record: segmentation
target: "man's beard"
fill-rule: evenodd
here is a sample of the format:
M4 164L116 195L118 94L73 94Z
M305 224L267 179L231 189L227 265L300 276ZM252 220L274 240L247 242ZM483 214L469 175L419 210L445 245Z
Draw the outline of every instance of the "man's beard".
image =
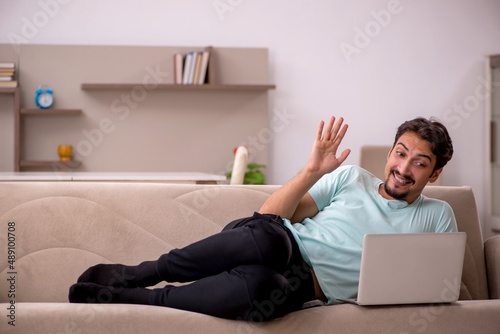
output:
M413 184L415 182L412 178L402 175L397 171L395 170L391 170L389 176L386 180L384 184L384 189L387 194L391 197L398 200L405 200L409 193L409 191L404 192L400 193L388 187L389 178L394 176L394 174L397 174L405 178L411 180Z
M408 193L408 192L399 193L394 191L388 187L387 182L385 182L384 185L385 192L391 197L398 200L403 200L407 197Z

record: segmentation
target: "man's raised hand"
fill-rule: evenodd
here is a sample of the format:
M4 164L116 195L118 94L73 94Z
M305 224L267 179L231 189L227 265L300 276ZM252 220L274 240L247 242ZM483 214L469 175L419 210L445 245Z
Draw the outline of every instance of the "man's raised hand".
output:
M350 149L345 149L337 158L337 151L343 139L348 127L347 123L342 126L344 120L341 116L336 123L333 115L323 132L324 121L320 122L307 167L310 172L317 173L323 175L331 172L338 168L346 159L350 153Z

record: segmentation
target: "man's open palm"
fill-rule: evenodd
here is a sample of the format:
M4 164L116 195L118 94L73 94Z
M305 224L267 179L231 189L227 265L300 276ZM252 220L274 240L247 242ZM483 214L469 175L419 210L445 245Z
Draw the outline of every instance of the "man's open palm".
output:
M338 168L346 159L350 153L350 149L345 149L337 158L337 151L348 128L347 123L342 127L343 118L339 118L337 122L335 122L335 117L331 117L329 122L324 131L323 132L324 125L324 121L321 121L319 126L310 156L308 166L311 171L317 172L322 174L326 174L331 172Z

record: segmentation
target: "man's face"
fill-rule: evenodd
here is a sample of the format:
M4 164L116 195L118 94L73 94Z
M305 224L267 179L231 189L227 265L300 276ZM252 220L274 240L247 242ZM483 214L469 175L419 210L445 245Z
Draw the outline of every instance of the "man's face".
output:
M379 193L386 199L396 199L405 200L410 204L417 199L428 182L432 182L436 181L443 168L433 171L436 163L436 157L431 150L431 145L428 141L421 139L415 132L405 132L398 140L388 156L385 171L385 184L379 189Z

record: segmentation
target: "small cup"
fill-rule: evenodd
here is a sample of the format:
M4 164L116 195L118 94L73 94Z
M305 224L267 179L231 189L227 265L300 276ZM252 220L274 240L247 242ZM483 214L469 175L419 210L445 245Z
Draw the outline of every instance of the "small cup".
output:
M58 153L60 157L60 161L69 161L71 160L72 152L72 146L70 145L59 145L58 148Z

